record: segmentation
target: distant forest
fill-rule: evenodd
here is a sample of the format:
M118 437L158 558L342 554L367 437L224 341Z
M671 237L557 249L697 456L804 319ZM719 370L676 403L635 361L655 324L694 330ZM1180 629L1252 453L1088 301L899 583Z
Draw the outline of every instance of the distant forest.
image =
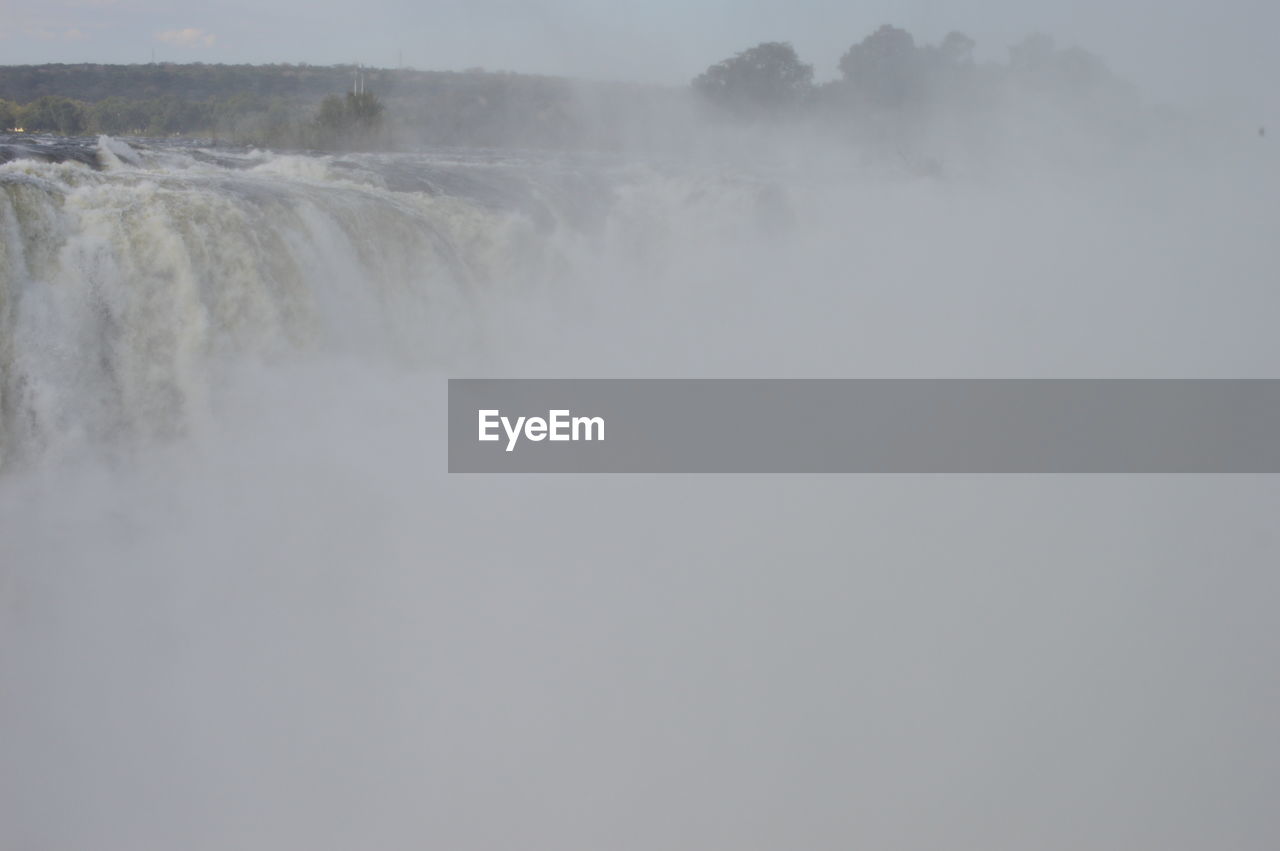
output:
M678 131L696 113L727 124L753 125L809 122L829 126L873 125L888 115L988 105L1016 91L1058 104L1135 103L1137 96L1094 55L1077 48L1059 49L1048 36L1034 35L1011 47L1006 63L977 63L972 38L953 32L936 45L920 44L906 31L887 24L853 45L839 60L839 78L815 84L813 71L786 42L765 42L714 64L685 87L577 82L562 78L483 71L448 72L309 65L53 65L0 67L0 128L52 133L199 137L278 147L333 149L390 149L429 144L501 147L609 148Z
M0 128L52 133L206 137L269 144L342 143L324 132L323 117L334 118L334 109L322 115L324 99L351 93L357 78L364 90L381 105L382 134L363 134L362 143L399 141L444 144L499 145L509 142L515 129L532 145L553 145L567 142L563 111L573 98L571 81L555 78L483 71L451 72L358 68L354 66L164 64L146 65L53 65L0 67Z

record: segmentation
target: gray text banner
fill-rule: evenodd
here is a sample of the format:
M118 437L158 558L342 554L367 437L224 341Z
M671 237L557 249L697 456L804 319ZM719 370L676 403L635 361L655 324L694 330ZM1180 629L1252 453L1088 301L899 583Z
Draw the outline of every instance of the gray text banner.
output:
M1280 380L882 380L452 379L448 381L449 471L462 473L1280 473Z

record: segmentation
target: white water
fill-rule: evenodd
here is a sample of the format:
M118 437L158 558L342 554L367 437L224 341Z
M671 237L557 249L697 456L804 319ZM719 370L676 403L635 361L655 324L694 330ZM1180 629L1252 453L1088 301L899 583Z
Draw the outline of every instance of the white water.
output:
M955 168L940 180L840 156L792 157L746 167L471 156L329 158L125 149L104 140L106 169L18 160L0 169L0 849L713 848L1273 849L1280 830L1273 806L1277 787L1276 487L1270 478L448 477L444 472L444 378L449 375L1275 376L1276 158L1242 145L1194 162L1153 151L1123 169Z

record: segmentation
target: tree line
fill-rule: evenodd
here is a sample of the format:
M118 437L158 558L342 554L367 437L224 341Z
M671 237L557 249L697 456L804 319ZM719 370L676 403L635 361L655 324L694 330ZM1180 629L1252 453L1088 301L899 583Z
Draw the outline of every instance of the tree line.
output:
M816 85L813 66L802 61L790 43L764 42L713 65L692 81L692 87L706 103L726 116L753 119L779 119L803 113L843 113L916 107L963 95L972 95L1006 84L1011 78L1046 95L1092 95L1104 91L1128 93L1128 87L1110 73L1100 58L1080 48L1059 49L1048 35L1032 35L1010 48L1007 64L978 65L974 57L976 41L961 32L951 32L938 44L919 44L908 31L886 24L849 48L839 59L840 78Z
M60 95L44 95L24 105L0 99L0 128L69 135L99 134L160 136L181 135L233 136L242 128L287 124L297 118L297 108L285 99L243 95L197 101L171 96L147 99L136 99L114 96L90 104Z
M174 97L139 100L112 97L90 104L55 95L46 95L23 106L0 99L0 130L10 129L66 135L103 134L117 136L179 136L219 138L238 141L257 141L294 147L315 148L377 147L385 105L372 93L328 95L312 113L283 98L242 95L193 102Z
M0 128L52 133L202 137L279 147L341 149L428 145L559 147L611 147L648 133L659 138L679 126L682 104L691 104L725 120L750 123L803 121L813 118L852 122L949 103L974 103L998 93L1012 81L1051 100L1106 91L1127 96L1128 90L1095 55L1076 48L1060 49L1046 36L1031 36L1010 48L1007 63L978 63L975 41L955 31L936 44L919 43L905 30L886 24L853 45L838 59L839 78L821 83L788 42L764 42L711 65L682 90L632 84L576 83L560 78L483 71L449 72L278 65L263 66L173 65L125 66L67 65L0 67ZM349 91L357 73L363 81L358 93Z
M233 65L156 63L132 65L111 65L83 63L22 66L0 66L0 99L26 104L49 94L93 104L114 96L143 101L170 97L199 102L248 95L266 99L276 98L316 102L329 93L350 89L355 73L365 74L369 87L385 94L431 81L440 72L424 72L411 69L375 69L346 65L324 66L281 64L257 65Z
M15 130L68 135L177 136L207 138L276 147L334 149L420 145L448 145L553 147L571 145L580 126L570 115L576 86L566 79L473 69L465 72L427 72L366 69L360 72L363 92L352 93L352 66L340 67L325 91L303 95L262 94L275 86L257 83L248 90L195 99L176 83L169 94L146 98L133 96L102 81L128 79L122 75L101 75L91 66L79 66L50 77L31 74L32 68L0 68L0 132ZM28 101L2 97L16 88L5 80L63 79L71 92L110 93L99 99L80 99L63 92L42 94ZM194 75L188 66L165 66L181 73L179 81L214 73L218 66L200 66ZM267 79L289 70L278 66L260 66L256 77L245 70L247 81ZM631 89L626 84L597 84L599 91L611 93Z

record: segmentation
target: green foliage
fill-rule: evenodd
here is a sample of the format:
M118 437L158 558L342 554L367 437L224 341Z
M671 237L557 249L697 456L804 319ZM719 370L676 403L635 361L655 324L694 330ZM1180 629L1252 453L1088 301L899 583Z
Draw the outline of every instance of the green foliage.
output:
M1052 65L1056 48L1054 41L1051 37L1040 33L1036 33L1026 37L1019 43L1010 47L1010 68L1018 72L1038 72L1046 70Z
M966 35L957 31L951 31L944 39L938 48L943 64L953 67L964 67L973 65L973 52L976 47L976 42Z
M864 114L906 109L915 109L973 95L982 79L989 81L996 78L978 69L972 56L977 43L962 33L952 30L938 45L920 44L905 30L885 24L850 48L839 60L841 79L828 85L823 93L827 102L847 112Z
M211 126L211 108L208 103L187 101L172 96L168 96L146 102L145 114L148 120L144 131L146 135L158 136L194 134Z
M362 92L357 94L347 93L346 98L347 112L351 115L354 126L363 130L374 130L381 126L384 109L383 105L373 93Z
M331 94L322 101L315 119L317 126L327 132L337 133L346 131L349 126L350 116L347 111L345 102L340 96Z
M856 93L881 106L900 106L919 94L922 78L921 52L916 46L913 37L907 31L885 24L861 42L851 47L841 58L839 67L844 79Z
M55 96L44 96L28 104L21 109L18 116L18 122L25 130L60 133L66 135L77 135L85 129L84 105L67 97Z
M123 97L132 100L149 100L170 96L192 101L206 101L246 94L268 99L277 98L315 102L329 92L342 90L350 83L353 66L265 65L220 65L159 63L139 65L64 64L0 67L0 98L26 103L47 95L58 95L94 104L111 97ZM380 69L365 69L367 85L385 93L393 91L396 82L412 72L397 72Z
M364 84L379 94L357 96L348 111L346 96L336 96L340 108L328 107L329 119L318 121L317 111L326 95L350 88L354 66L261 65L154 65L118 66L78 65L0 66L0 97L24 104L50 94L82 101L85 112L84 132L118 135L181 135L207 137L272 147L335 148L386 147L393 139L404 145L453 145L545 147L571 147L591 143L612 133L610 127L584 125L583 93L588 91L599 121L638 121L634 105L657 100L665 106L679 102L683 92L652 86L606 83L581 86L559 78L501 72L443 72L408 69L361 69Z
M90 127L96 132L111 135L137 135L142 133L151 122L144 102L128 100L120 97L112 97L92 105L88 110Z
M429 72L410 69L359 69L360 79L380 94L330 94L349 88L355 66L154 64L129 66L87 65L0 66L0 129L22 126L34 132L198 136L279 148L374 149L396 144L576 148L623 147L645 137L667 145L672 135L694 131L673 118L684 114L690 91L722 113L749 122L815 121L843 132L864 125L869 139L894 124L893 112L944 106L979 109L1021 92L1081 108L1102 103L1123 106L1135 100L1132 90L1115 79L1098 58L1078 49L1059 50L1047 37L1031 37L1012 48L1008 64L975 64L973 39L954 31L936 45L918 44L907 31L885 25L850 48L840 60L841 79L814 86L812 66L801 61L790 44L766 41L709 67L685 89L615 83L577 83L559 78L501 72Z
M379 133L382 127L385 108L376 95L367 92L349 93L342 97L330 94L321 103L313 120L317 135L316 141L320 147L338 148L375 147L380 140Z
M693 81L693 89L712 103L738 115L776 115L793 110L807 101L812 91L813 67L801 62L789 43L769 42L760 44L714 65Z
M1124 88L1112 76L1101 59L1087 51L1077 48L1058 49L1050 36L1034 33L1010 48L1009 68L1012 75L1025 85L1044 94L1071 97L1088 96Z

